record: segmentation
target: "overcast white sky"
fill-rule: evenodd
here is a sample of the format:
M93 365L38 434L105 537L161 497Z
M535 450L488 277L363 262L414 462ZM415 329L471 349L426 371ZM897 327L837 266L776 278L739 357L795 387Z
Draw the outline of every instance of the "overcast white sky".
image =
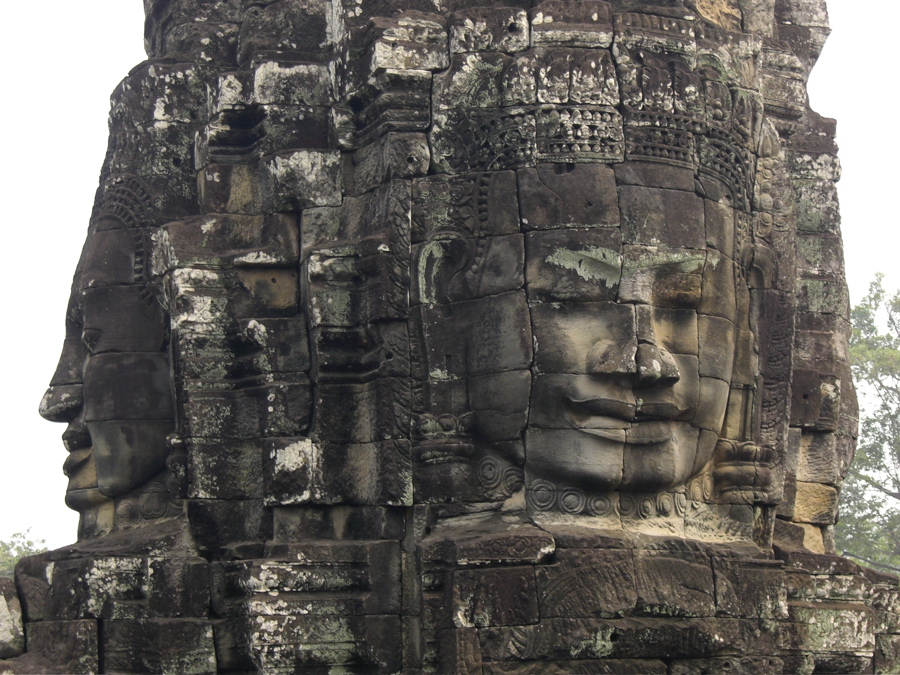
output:
M7 257L0 269L7 326L0 346L6 383L0 395L0 414L7 430L6 453L0 465L0 540L27 528L53 548L75 540L77 518L63 504L66 481L60 470L66 454L59 439L64 427L40 420L36 409L55 366L63 336L63 319L71 278L85 234L106 144L109 93L129 70L142 60L142 0L45 0L39 3L10 3L4 7L2 62L6 64L1 127L6 129L6 159L0 169ZM838 134L844 173L840 188L851 299L858 302L876 271L885 272L888 288L900 288L900 262L897 258L898 218L888 199L899 191L895 166L900 155L900 136L889 129L887 110L893 106L895 26L900 22L900 4L879 2L877 11L849 0L832 0L829 4L833 32L811 81L812 106L822 114L839 119Z

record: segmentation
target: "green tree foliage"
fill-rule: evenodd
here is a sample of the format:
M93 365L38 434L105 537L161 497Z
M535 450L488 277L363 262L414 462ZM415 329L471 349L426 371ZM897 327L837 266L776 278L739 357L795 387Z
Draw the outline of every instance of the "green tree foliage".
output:
M877 275L866 296L852 311L851 363L861 402L860 432L856 456L842 488L840 521L834 534L838 551L874 567L894 572L900 571L900 291L890 295L884 290L881 275Z
M0 577L12 577L16 563L20 558L46 551L45 540L29 540L30 528L24 532L20 532L13 534L7 541L0 541Z

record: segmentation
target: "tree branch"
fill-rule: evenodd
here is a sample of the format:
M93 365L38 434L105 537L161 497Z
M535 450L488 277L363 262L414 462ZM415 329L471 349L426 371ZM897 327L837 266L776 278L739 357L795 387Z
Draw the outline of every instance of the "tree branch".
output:
M850 557L864 562L875 567L881 568L897 572L900 572L900 568L885 564L879 563L864 557L845 550L840 554L843 556Z
M861 480L882 493L895 499L900 500L900 492L892 491L885 488L869 477L852 470L849 472L855 477Z

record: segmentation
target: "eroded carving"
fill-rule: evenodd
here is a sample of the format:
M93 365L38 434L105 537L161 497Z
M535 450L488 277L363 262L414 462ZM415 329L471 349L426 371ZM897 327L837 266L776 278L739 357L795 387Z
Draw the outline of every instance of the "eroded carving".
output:
M131 72L114 97L110 150L70 303L63 357L40 409L46 418L66 422L68 504L81 513L79 544L22 561L17 582L29 638L28 652L2 665L20 672L97 670L175 672L569 672L844 672L894 668L897 585L833 555L830 541L855 413L846 352L847 312L833 194L837 173L832 123L809 111L803 86L826 28L819 3L704 0L642 4L622 0L478 6L459 0L440 3L155 0L146 3L149 62Z

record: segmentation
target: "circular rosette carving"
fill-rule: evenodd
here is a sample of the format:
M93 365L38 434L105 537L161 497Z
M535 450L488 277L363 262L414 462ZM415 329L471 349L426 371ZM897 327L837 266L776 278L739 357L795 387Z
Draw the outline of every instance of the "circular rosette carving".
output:
M81 517L81 529L84 536L94 536L99 533L98 528L97 509L88 509L83 511Z
M482 486L489 489L495 488L500 485L503 479L503 473L501 465L499 461L492 457L484 457L478 465L476 471L476 475L477 479Z
M587 501L587 510L592 516L603 517L611 515L614 509L612 501L607 495L592 495Z
M627 518L633 516L637 510L637 506L633 497L626 495L620 495L619 504L619 511L621 516Z
M691 504L695 507L704 501L703 492L703 476L693 479L688 487L690 494Z
M563 512L574 515L579 514L583 511L586 505L586 498L583 492L574 488L566 488L559 494L559 506Z
M540 511L548 511L552 509L556 503L557 495L556 487L548 481L541 480L537 480L532 482L528 491L528 497L529 501L534 508Z
M521 468L513 467L507 467L503 474L503 484L505 489L511 494L515 493L522 489L524 482L524 473Z
M145 519L153 519L165 516L169 503L169 494L161 484L151 484L139 498L140 516Z
M648 519L652 517L656 514L656 509L655 500L651 497L645 497L641 499L638 509L638 514L641 519Z
M675 509L674 501L672 495L665 493L661 493L657 498L656 509L660 516L667 517L671 515Z

